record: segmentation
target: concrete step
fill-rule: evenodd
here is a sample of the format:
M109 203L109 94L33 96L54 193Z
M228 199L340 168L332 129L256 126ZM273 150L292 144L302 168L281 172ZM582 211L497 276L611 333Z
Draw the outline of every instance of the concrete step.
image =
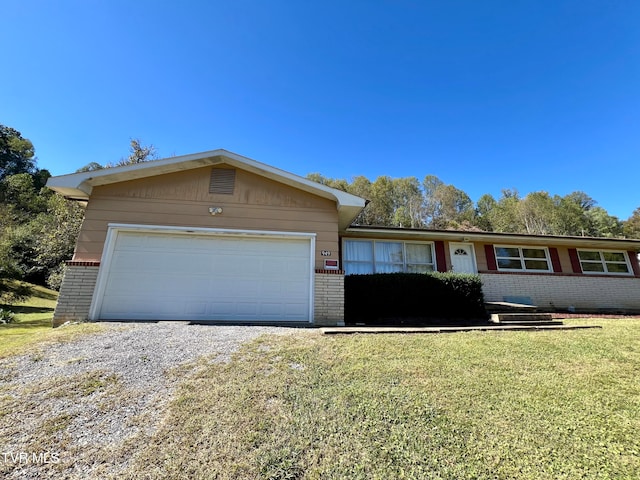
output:
M549 322L553 322L553 318L551 314L547 313L510 313L500 312L500 313L491 313L490 321L494 323L499 323L522 324L522 322L527 322L527 324L538 324L542 323L549 324Z
M488 313L534 313L537 311L537 307L534 305L518 303L508 302L485 302L485 308Z
M554 320L544 321L536 320L532 321L520 320L507 320L509 321L504 321L496 323L497 325L510 326L560 326L564 325L563 320Z

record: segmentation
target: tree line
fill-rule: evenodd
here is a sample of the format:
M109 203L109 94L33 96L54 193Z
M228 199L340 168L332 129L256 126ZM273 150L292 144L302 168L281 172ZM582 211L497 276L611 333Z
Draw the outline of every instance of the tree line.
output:
M51 175L48 170L38 168L33 144L18 131L10 127L0 124L0 304L12 301L26 294L27 290L11 280L22 280L59 289L63 277L65 261L71 259L84 216L84 210L81 204L66 199L45 187L47 180ZM87 171L141 162L156 157L155 147L142 145L138 139L131 139L129 156L121 159L116 163L103 166L94 162L82 167L77 171Z
M523 197L515 190L503 190L500 199L485 193L475 204L464 191L440 180L437 176L427 175L421 183L417 177L393 178L383 175L372 181L361 175L350 180L326 178L317 172L307 175L310 180L366 198L371 201L354 222L358 224L383 226L557 235L640 238L640 207L627 220L621 220L611 215L584 192L574 192L565 196L552 195L543 191L530 193ZM82 205L65 199L45 187L50 171L38 167L33 144L15 129L0 124L0 304L19 294L12 279L23 280L57 289L61 284L65 261L71 258L84 216ZM137 139L130 139L129 155L112 164L104 165L92 162L77 171L88 171L143 162L157 157L155 146L145 146Z
M380 176L373 181L363 176L356 176L352 180L327 178L319 173L310 173L307 178L316 182L368 199L370 203L355 220L354 224L449 230L476 231L549 235L640 238L640 208L636 209L628 219L622 220L610 214L585 192L577 191L564 196L552 195L545 191L532 192L522 197L517 190L503 189L498 200L489 194L483 194L475 204L464 191L444 182L434 175L426 175L421 183L417 177L392 178L388 176Z

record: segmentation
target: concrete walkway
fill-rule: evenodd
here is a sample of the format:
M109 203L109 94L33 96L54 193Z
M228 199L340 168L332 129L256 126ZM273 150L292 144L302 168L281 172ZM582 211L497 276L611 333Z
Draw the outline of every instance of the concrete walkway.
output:
M601 326L595 325L480 325L478 326L419 327L387 327L365 326L333 327L329 327L321 328L321 332L326 335L343 334L377 334L400 333L406 334L413 333L432 334L477 331L530 331L553 330L570 330L596 328L602 328Z

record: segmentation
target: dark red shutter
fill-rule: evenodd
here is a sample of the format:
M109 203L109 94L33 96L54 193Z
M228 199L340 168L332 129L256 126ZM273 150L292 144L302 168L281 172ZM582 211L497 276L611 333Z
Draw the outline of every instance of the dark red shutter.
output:
M640 276L640 266L638 260L637 253L633 251L628 251L627 253L632 266L633 272L635 276Z
M561 273L562 269L558 252L557 248L551 247L549 249L553 271L556 273Z
M435 241L436 262L437 266L437 270L440 272L447 272L446 259L444 241Z
M577 251L577 249L573 248L575 249L570 249L568 250L571 262L573 272L576 273L582 273L582 270Z
M487 267L489 271L490 270L496 271L497 269L497 263L495 255L495 252L492 244L485 244L484 246L487 263Z

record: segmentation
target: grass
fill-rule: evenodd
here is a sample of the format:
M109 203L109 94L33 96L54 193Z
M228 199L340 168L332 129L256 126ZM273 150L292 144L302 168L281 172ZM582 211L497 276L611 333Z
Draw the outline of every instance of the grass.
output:
M169 408L163 425L137 453L126 478L313 479L637 479L640 471L640 320L601 320L604 329L536 332L480 332L434 335L363 335L324 337L309 331L290 337L265 337L245 348L229 364L201 365L198 373L186 378Z
M52 320L57 298L57 292L40 286L32 285L32 295L24 301L9 305L0 305L0 308L8 309L15 314L15 322L8 324L0 324L0 358L28 351L30 347L43 343L69 341L81 334L100 331L101 327L96 324L85 324L69 326L62 329L52 329Z

